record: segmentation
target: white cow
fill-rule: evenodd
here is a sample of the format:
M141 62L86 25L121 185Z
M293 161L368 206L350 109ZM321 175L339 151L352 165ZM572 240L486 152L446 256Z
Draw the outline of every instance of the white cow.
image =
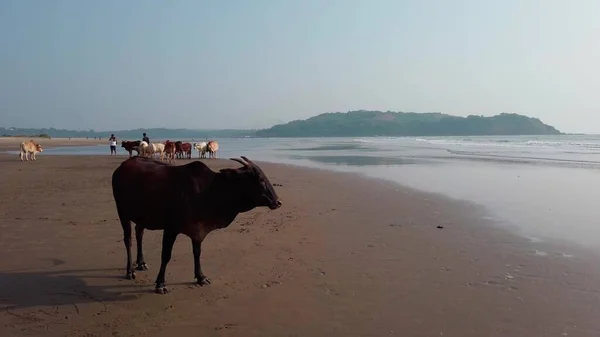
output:
M165 145L165 144L161 142L162 143L152 143L152 155L159 153L159 159L162 160L164 159Z
M199 143L194 143L194 149L198 150L199 158L205 158L205 156L207 149L207 142L201 142Z
M140 143L139 150L139 155L145 157L151 157L153 153L153 147L145 141L143 141Z

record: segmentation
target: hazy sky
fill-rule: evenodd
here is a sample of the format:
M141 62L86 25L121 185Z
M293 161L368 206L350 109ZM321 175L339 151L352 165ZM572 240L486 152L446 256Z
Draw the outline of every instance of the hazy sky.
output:
M539 118L565 132L600 132L600 0L506 0L502 1L400 0L271 0L188 0L110 0L94 1L0 0L0 126L47 127L103 130L147 127L226 128L259 128L332 111L362 109L492 115L502 112L515 112Z

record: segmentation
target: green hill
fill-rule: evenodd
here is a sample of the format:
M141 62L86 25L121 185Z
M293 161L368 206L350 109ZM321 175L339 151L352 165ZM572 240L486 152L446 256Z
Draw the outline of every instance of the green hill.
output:
M461 136L490 135L533 135L562 134L552 126L544 124L538 119L516 114L503 113L491 117L475 116L461 117L438 113L415 113L370 111L360 110L343 113L326 113L304 120L297 120L284 124L276 125L270 128L257 131L255 136L262 137L331 137L390 136Z

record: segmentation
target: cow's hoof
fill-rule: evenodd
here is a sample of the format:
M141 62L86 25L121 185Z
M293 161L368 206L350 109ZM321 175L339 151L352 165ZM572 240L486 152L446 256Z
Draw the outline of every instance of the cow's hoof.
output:
M167 294L169 292L168 288L164 285L157 285L155 289L155 292L158 294Z
M144 262L140 263L136 265L136 270L141 271L148 271L148 267L146 263Z
M197 279L197 284L201 286L209 285L211 284L211 280L207 277L205 276L203 276Z
M132 271L127 273L126 274L126 279L133 280L137 279L136 278L136 274Z

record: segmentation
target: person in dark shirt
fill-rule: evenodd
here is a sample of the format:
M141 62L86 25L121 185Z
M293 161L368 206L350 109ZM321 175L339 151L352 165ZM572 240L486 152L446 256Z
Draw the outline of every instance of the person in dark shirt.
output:
M147 133L143 133L143 137L142 140L149 144L150 144L149 136L148 138L146 134Z

